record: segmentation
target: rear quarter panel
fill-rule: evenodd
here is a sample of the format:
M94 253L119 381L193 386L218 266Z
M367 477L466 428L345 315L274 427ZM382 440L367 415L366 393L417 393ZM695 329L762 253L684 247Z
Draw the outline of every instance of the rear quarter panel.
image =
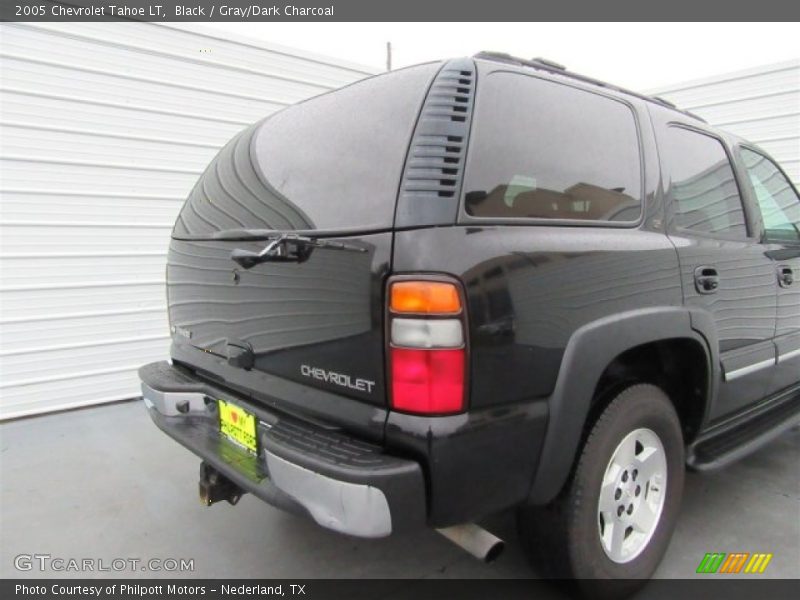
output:
M479 408L547 397L553 390L567 343L574 332L586 324L614 314L646 308L682 305L679 267L674 247L663 233L634 229L590 227L472 226L397 232L395 243L394 272L447 272L458 276L465 285L469 313L470 373L470 408Z

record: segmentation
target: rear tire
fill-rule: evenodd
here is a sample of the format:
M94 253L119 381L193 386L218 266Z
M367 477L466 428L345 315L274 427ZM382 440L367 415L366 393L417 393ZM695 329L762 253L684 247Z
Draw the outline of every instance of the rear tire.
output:
M642 586L657 568L670 541L680 504L684 480L684 446L680 422L672 404L662 390L650 384L637 384L622 391L608 406L593 425L582 449L573 474L558 498L548 506L519 509L518 520L520 537L536 568L546 577L557 578L624 580L610 588L615 596L630 593Z

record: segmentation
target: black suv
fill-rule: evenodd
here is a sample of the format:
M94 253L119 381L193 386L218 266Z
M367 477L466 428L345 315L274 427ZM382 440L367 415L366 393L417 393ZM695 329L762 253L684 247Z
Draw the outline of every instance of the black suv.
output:
M799 421L800 408L800 249L800 200L790 179L764 151L664 102L571 73L550 62L486 53L386 73L289 107L244 130L222 149L193 188L173 230L166 270L172 358L140 369L144 400L156 425L201 458L200 494L203 502L236 501L246 492L347 535L376 537L427 524L481 557L493 558L500 541L473 522L497 510L518 507L520 535L545 575L584 578L647 578L663 556L678 514L686 465L701 470L723 466L767 442Z

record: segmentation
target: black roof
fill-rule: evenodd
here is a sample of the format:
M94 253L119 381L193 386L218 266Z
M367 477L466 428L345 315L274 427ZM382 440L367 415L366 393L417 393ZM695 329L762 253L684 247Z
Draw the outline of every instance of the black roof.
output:
M705 123L704 119L693 113L677 108L675 104L657 96L648 96L583 75L569 71L566 67L558 63L542 58L525 59L500 52L483 51L474 55L474 58L503 63L542 70L549 73L573 79L581 82L611 90L663 106Z

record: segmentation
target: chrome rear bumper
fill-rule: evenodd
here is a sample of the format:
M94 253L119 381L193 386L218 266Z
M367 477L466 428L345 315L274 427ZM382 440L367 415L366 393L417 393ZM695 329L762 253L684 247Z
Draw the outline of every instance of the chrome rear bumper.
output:
M421 469L417 463L384 454L380 447L357 440L337 430L324 429L312 424L268 411L249 401L195 379L189 374L166 363L154 363L140 369L144 402L154 422L161 430L196 454L241 488L282 509L308 516L323 527L354 536L370 538L384 537L398 530L424 525L426 520L424 482ZM219 431L216 399L233 402L256 416L259 453L255 456L227 439Z

